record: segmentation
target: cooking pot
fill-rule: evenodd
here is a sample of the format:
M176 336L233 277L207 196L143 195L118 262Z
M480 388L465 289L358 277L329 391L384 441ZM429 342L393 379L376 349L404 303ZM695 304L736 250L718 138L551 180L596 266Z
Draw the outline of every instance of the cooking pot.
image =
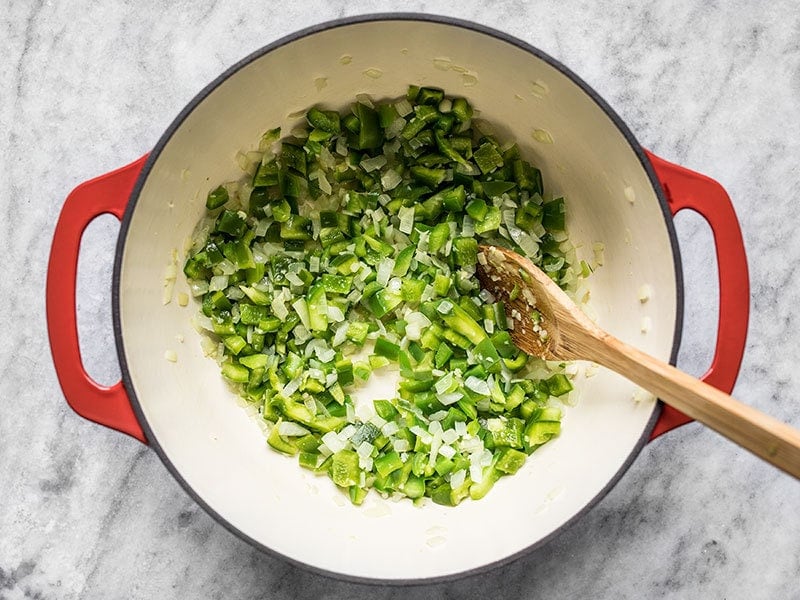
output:
M47 281L47 318L54 362L66 400L78 414L148 443L187 492L220 523L256 547L318 571L353 580L411 583L464 575L502 564L547 541L589 509L616 483L648 440L689 419L640 394L632 384L606 370L581 380L578 402L565 410L562 435L533 454L519 474L502 479L485 499L452 507L385 500L373 492L363 506L352 506L326 477L316 477L267 447L262 431L224 383L215 362L204 355L191 319L198 306L162 303L164 271L204 213L204 197L212 185L239 177L236 152L255 147L262 132L280 125L285 133L302 121L303 109L315 104L342 110L361 92L378 99L401 96L409 84L433 85L468 98L484 119L496 125L498 138L518 140L523 154L541 168L547 189L567 198L569 234L583 256L591 258L593 243L604 243L604 262L590 278L591 304L600 324L618 337L662 359L674 361L679 344L683 295L680 262L672 215L685 207L701 213L713 231L720 277L719 329L714 361L704 380L728 392L732 389L744 348L748 316L748 278L741 232L727 193L716 182L656 157L642 149L624 122L585 82L547 54L501 32L451 18L396 14L343 19L300 31L263 48L227 70L197 95L173 122L147 157L77 187L67 198L55 230ZM75 284L80 238L88 223L104 212L122 219L115 259L112 292L114 331L123 380L109 388L93 382L82 367L76 330ZM392 397L391 384L375 375L370 389L379 397ZM637 291L645 283L653 292L644 304ZM166 351L176 352L177 362L165 360ZM643 334L642 319L653 325ZM177 289L189 290L181 278Z

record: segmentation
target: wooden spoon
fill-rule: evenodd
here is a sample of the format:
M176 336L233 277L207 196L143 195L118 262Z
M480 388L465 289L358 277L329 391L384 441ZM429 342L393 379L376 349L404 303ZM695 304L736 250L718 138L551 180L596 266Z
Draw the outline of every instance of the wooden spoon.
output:
M552 280L529 260L511 251L496 246L481 246L477 274L482 286L505 304L508 317L514 321L514 328L510 333L517 346L526 353L550 360L590 360L609 368L655 394L665 402L800 480L800 432L793 428L743 403L699 380L617 339L594 324Z

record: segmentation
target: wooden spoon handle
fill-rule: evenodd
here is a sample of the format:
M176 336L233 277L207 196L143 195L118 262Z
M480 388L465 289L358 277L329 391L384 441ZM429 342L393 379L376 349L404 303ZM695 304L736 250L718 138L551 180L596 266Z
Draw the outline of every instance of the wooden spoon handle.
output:
M665 402L714 430L775 466L800 479L800 431L741 402L703 382L635 348L604 332L589 343L593 360L617 372L655 394Z

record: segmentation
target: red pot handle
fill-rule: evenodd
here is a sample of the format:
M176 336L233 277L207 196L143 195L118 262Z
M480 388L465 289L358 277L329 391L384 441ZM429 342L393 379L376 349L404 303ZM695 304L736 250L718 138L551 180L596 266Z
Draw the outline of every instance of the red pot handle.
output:
M694 210L708 222L713 234L719 273L719 319L715 351L711 366L701 379L720 390L728 393L732 391L740 368L745 347L749 313L749 279L745 250L740 226L728 194L719 183L705 176L669 162L645 151L660 181L673 215L684 209ZM651 434L651 440L674 428L691 421L689 417L669 406L665 406Z
M92 421L130 435L144 443L147 441L130 403L127 393L121 381L111 386L99 385L86 373L81 359L78 338L76 312L76 279L80 242L84 231L91 221L102 214L111 214L121 219L136 180L146 160L147 154L131 164L81 184L69 194L62 209L55 231L48 265L46 291L46 312L51 350L57 375L67 402L76 413Z

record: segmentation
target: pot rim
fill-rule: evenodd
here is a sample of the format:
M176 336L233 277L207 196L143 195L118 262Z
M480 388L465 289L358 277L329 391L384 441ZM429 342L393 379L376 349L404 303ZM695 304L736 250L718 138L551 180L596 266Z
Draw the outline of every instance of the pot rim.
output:
M477 567L442 576L408 579L390 579L356 576L326 570L287 556L253 539L208 505L202 497L183 477L162 448L147 421L130 376L122 333L120 303L120 283L123 253L133 213L144 185L161 152L194 109L228 78L257 59L285 45L320 32L356 24L385 21L419 21L459 27L492 37L522 49L564 74L595 102L621 132L646 172L660 205L673 254L676 289L676 317L669 363L675 365L682 332L684 295L681 259L672 216L661 185L650 162L633 134L621 118L592 87L559 61L535 47L509 34L471 21L440 15L410 12L372 13L331 20L295 31L253 52L226 69L191 99L167 128L150 153L133 188L122 219L116 247L112 281L112 312L114 335L123 383L131 402L132 407L150 445L170 473L194 501L226 529L253 547L271 556L323 576L352 583L401 586L442 583L482 574L508 564L545 545L581 518L609 493L629 468L648 440L663 407L661 400L656 401L653 413L636 444L624 462L603 488L579 511L554 531L519 551L493 562Z

